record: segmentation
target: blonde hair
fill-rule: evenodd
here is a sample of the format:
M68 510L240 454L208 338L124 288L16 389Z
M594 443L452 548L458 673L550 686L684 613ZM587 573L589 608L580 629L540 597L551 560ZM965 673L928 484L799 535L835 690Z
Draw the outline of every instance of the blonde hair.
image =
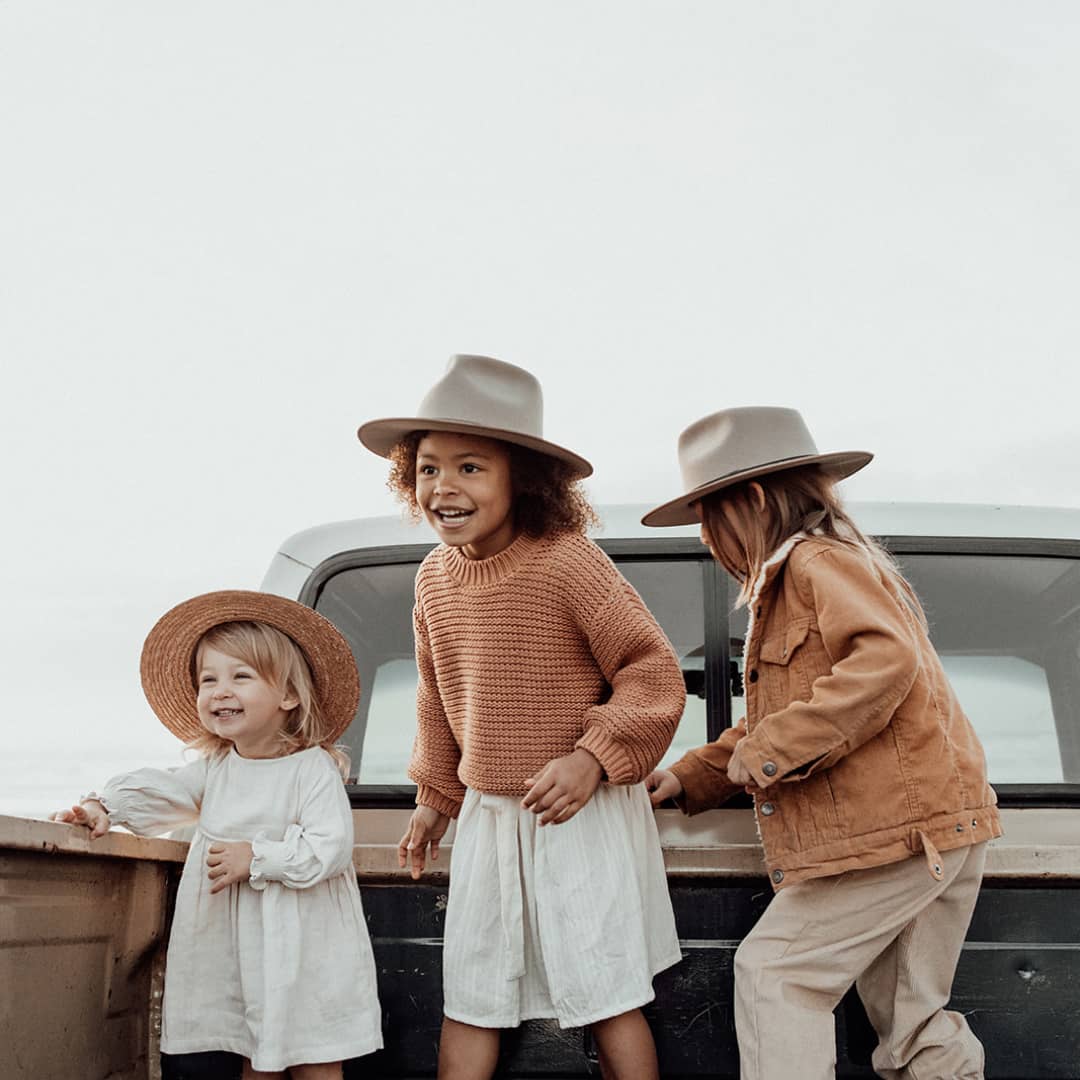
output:
M289 711L280 734L280 757L317 745L322 746L333 757L344 778L349 774L349 756L345 749L331 743L328 738L329 726L316 693L310 668L301 648L285 633L267 624L254 621L237 621L217 625L205 633L198 642L192 656L192 681L197 693L197 669L201 652L206 647L213 648L251 666L261 678L297 699L297 705ZM219 757L231 749L232 743L208 730L187 745L209 757Z
M919 600L890 553L860 530L845 510L831 478L820 467L812 466L781 471L737 484L704 497L700 502L703 527L717 560L742 585L735 606L748 604L755 584L767 560L791 537L802 532L857 550L893 586L910 611L925 628L926 620ZM742 551L743 565L733 565L721 541L726 537ZM765 496L762 509L751 484L759 484Z

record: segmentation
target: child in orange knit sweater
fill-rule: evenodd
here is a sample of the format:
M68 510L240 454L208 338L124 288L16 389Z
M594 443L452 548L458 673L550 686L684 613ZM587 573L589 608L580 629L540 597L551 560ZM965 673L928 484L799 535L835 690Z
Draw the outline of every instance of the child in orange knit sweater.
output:
M540 384L524 370L484 357L458 356L422 403L417 417L365 423L358 434L365 445L393 461L390 486L418 517L422 513L444 542L426 558L417 575L414 623L418 672L418 728L409 773L418 785L417 807L399 847L399 862L419 878L429 849L434 860L451 819L458 819L444 940L444 1019L439 1058L439 1077L489 1078L498 1064L499 1030L532 1018L556 1018L562 1027L591 1025L607 1077L657 1077L655 1047L639 1007L653 998L652 977L681 958L658 836L643 782L671 742L686 699L679 664L659 626L605 554L583 534L594 516L576 482L592 470L582 458L542 439Z

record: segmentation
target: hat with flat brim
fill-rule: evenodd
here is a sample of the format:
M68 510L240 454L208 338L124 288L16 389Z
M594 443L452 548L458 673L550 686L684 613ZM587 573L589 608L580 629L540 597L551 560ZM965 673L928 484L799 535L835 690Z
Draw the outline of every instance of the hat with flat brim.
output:
M163 616L150 631L143 648L140 667L143 690L152 709L165 726L186 743L205 733L197 711L194 665L195 651L202 636L216 626L234 622L257 622L267 624L286 634L301 649L311 671L314 693L327 726L326 743L332 743L342 735L355 716L360 694L359 678L353 653L341 633L331 622L303 604L273 594L230 589L201 595L177 605Z
M364 446L380 456L388 458L394 447L415 431L430 431L479 436L504 441L550 456L568 464L578 480L591 475L593 467L587 460L569 450L543 438L543 398L539 380L523 369L490 357L461 354L451 357L445 374L425 396L415 417L378 419L362 424L356 433Z
M724 410L707 416L688 427L679 437L678 453L684 486L683 494L656 507L641 518L645 526L670 526L695 523L698 519L692 505L708 495L740 482L795 468L817 466L836 481L850 476L870 462L874 455L864 451L820 453L800 413L793 409L770 407L747 407Z

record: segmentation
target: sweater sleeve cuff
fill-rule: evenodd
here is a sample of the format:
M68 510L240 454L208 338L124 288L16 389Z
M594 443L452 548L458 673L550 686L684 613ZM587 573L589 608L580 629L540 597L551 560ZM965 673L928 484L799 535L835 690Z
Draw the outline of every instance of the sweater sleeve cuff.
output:
M426 806L453 819L457 818L461 810L462 800L451 799L430 785L417 784L416 806Z
M602 767L607 781L614 784L627 784L634 783L644 778L630 756L625 745L615 739L598 724L594 724L586 729L582 736L575 744L575 749L583 749L595 757Z

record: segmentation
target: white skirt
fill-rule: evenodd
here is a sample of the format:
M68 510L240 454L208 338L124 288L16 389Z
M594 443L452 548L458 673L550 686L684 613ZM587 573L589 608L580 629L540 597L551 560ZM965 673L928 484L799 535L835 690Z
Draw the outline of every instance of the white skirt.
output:
M556 1018L562 1028L584 1026L637 1008L654 999L652 978L681 959L660 844L650 801L643 784L631 786L602 785L585 807L566 823L539 827L537 814L521 809L519 798L467 791L454 838L443 953L444 1013L450 1019L485 1028L511 1028L528 1019Z

